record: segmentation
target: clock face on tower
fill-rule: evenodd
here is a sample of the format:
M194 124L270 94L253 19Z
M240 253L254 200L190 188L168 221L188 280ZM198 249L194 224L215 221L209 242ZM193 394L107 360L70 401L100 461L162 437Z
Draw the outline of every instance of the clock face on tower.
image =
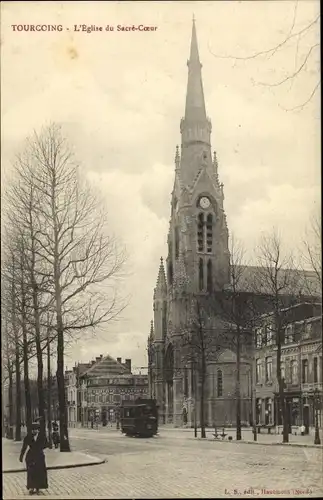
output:
M210 205L210 201L208 197L204 196L202 197L201 198L199 202L200 207L204 209L207 209Z

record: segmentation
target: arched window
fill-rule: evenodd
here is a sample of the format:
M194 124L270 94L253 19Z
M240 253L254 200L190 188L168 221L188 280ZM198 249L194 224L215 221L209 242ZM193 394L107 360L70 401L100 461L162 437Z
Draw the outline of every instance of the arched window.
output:
M173 283L173 266L172 261L169 261L168 266L168 281L170 285Z
M206 231L206 240L207 252L210 253L212 252L213 234L213 229L212 225L213 223L213 219L212 214L208 214L207 216Z
M197 240L198 252L203 252L204 250L204 215L205 214L201 213L198 215L197 234Z
M188 372L186 366L184 369L184 396L187 397L188 397Z
M179 256L179 232L178 227L175 227L175 258L177 259Z
M199 287L200 291L202 291L204 287L204 273L203 264L203 260L204 259L200 258L199 263Z
M222 372L219 368L217 371L217 397L222 397L223 395L223 377Z
M212 263L211 259L209 259L207 265L207 288L208 292L211 292L213 288L212 277Z

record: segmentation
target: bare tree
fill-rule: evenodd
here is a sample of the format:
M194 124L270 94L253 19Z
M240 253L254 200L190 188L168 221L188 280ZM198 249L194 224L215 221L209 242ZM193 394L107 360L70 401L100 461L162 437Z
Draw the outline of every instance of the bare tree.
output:
M281 240L277 232L274 229L273 232L263 236L257 249L257 255L259 264L253 285L257 294L266 298L272 318L271 331L276 347L276 375L278 388L280 407L283 424L283 442L288 442L289 438L289 421L284 389L285 387L285 382L281 372L281 350L284 343L284 337L287 318L284 309L290 305L293 295L297 296L298 289L300 278L294 264L294 260L292 254L284 254Z
M33 180L25 176L24 165L25 158L22 154L17 159L14 170L15 175L13 182L9 184L6 194L7 221L14 230L10 230L7 238L15 247L16 258L20 261L21 270L24 282L22 294L19 296L21 300L21 313L24 309L23 326L26 330L29 322L29 328L32 332L37 362L38 404L40 423L44 431L45 411L43 369L43 334L41 322L43 310L47 308L46 293L51 283L50 277L46 272L46 267L37 254L39 247L36 240L37 227L35 221L34 212L37 201L35 195ZM26 296L30 297L29 315L26 309Z
M285 77L273 82L257 82L257 84L273 88L283 86L288 83L292 85L300 76L308 71L310 64L312 64L312 72L317 73L317 79L307 96L302 102L295 106L286 110L290 111L297 110L302 110L313 98L319 90L321 82L320 77L319 60L320 49L319 36L320 16L319 12L316 14L301 27L297 28L299 1L295 0L290 27L279 42L266 49L257 51L246 56L232 55L227 56L215 54L209 46L210 51L216 58L227 59L231 59L237 61L245 61L257 59L267 61L272 58L278 53L291 48L294 52L293 63L293 68L291 68Z
M197 382L199 382L200 388L199 394L200 408L200 417L201 437L206 438L206 427L205 410L207 371L209 363L215 359L217 354L221 347L214 332L214 307L213 296L200 294L190 295L188 294L186 298L186 318L184 323L181 328L181 349L182 355L181 364L185 369L187 365L193 374L194 382L192 389L195 395L195 413L197 410L197 406L198 395Z
M7 422L6 437L13 440L13 382L14 360L14 344L13 346L9 330L8 312L2 307L1 321L2 325L1 331L4 342L4 349L2 353L3 381L3 383L7 386L8 392L8 405ZM3 298L3 292L1 298L3 304L4 296Z
M73 160L71 150L57 125L51 125L28 140L26 148L17 163L20 180L19 188L32 193L32 202L27 216L32 218L32 234L28 233L30 254L29 267L34 302L35 322L39 327L39 340L41 340L41 326L46 327L46 319L41 320L41 316L48 310L55 311L55 327L57 342L57 379L59 396L61 451L70 451L68 436L64 380L64 345L67 334L105 323L116 318L124 306L117 293L117 284L125 259L125 253L120 251L114 238L108 235L106 215L97 200L97 194L90 190L81 180L78 167Z
M245 261L245 251L243 245L232 235L230 243L230 283L215 299L219 305L219 313L224 322L224 326L218 337L219 345L228 346L236 353L236 366L235 370L236 382L235 396L236 406L236 439L241 441L241 358L244 353L247 357L247 349L250 351L252 347L252 332L254 321L255 308L254 297L250 280L250 276L246 276L247 265Z
M311 271L311 280L309 276L305 275L305 291L310 296L314 295L317 300L317 295L321 295L322 287L322 259L321 230L320 215L317 213L313 213L310 219L310 223L302 243L301 251L304 268Z

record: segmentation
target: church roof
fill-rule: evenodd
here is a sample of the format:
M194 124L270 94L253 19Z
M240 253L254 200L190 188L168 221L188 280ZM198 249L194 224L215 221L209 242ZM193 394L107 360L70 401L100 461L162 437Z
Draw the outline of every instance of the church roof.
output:
M81 374L93 377L111 375L115 375L130 374L129 369L121 363L120 363L109 355L108 355L96 363L92 365L89 369Z
M193 20L190 53L190 57L188 61L188 78L185 113L185 119L189 121L192 120L194 121L199 120L206 120L206 113L204 95L201 71L202 66L200 62L198 48L195 21L193 18Z
M315 272L305 270L283 269L278 270L278 282L281 288L281 294L308 295L319 296L322 292ZM271 292L269 280L265 280L269 275L268 270L263 267L257 266L237 266L237 272L239 276L239 280L237 280L237 284L240 291L253 292L268 294Z

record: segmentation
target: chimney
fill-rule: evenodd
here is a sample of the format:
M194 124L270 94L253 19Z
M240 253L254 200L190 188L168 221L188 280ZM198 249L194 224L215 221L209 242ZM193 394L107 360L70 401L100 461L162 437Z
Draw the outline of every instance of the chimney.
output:
M129 371L131 374L131 359L125 359L125 365L126 367Z
M122 358L118 357L117 360L117 362L121 364L122 360Z
M94 360L91 361L91 366L93 366L94 365L96 361Z
M100 355L100 359L102 360L103 359L103 355L101 353Z
M95 362L99 362L102 358L100 357L96 357L96 358Z

